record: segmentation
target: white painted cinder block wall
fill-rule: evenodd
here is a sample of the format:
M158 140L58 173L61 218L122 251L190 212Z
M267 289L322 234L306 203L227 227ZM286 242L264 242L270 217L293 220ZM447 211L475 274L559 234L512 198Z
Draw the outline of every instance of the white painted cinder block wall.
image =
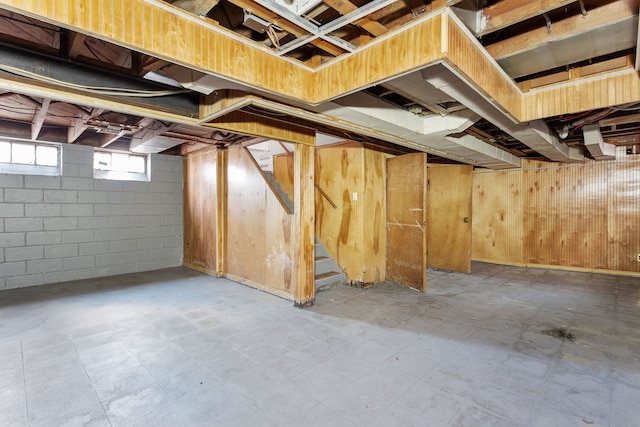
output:
M182 188L182 159L176 156L150 155L151 182L145 182L93 179L93 148L85 146L63 144L61 177L0 174L0 290L152 270L181 265L183 250Z

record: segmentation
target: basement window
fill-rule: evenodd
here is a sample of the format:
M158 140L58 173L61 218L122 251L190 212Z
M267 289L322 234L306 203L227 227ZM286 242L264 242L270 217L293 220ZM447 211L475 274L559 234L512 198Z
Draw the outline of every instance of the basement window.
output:
M135 154L100 150L94 150L94 178L101 179L136 181L149 181L149 160L147 155Z
M0 173L11 174L58 176L61 174L61 151L59 145L46 144L30 142L4 140L0 140Z

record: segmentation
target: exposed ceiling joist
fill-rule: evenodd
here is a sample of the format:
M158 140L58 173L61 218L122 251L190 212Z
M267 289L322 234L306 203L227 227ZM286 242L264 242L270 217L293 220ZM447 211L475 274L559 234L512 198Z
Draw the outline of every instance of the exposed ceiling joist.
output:
M484 24L479 34L481 36L486 35L536 16L540 16L553 10L575 2L577 0L502 0L494 3L482 9L483 19Z
M37 140L45 120L50 103L51 99L45 98L42 102L37 108L33 120L31 128L31 140Z
M93 108L90 113L87 114L84 110L80 110L81 117L73 119L68 129L67 139L67 143L74 143L87 128L87 121L94 118L98 117L104 110L103 108Z
M218 4L219 0L175 0L172 4L177 7L178 7L202 17L206 16L211 9Z

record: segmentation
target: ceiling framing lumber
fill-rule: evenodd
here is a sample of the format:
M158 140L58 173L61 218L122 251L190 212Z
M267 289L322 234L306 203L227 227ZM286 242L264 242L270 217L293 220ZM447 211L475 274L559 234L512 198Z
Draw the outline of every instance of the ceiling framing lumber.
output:
M483 36L494 32L536 16L540 16L553 10L575 2L577 0L504 0L482 8L482 12L486 23L479 35Z
M87 128L87 121L94 118L99 116L104 110L103 108L93 108L88 115L84 110L81 110L81 117L73 119L71 125L68 129L67 139L67 143L74 143Z
M37 140L45 120L49 106L52 100L46 97L42 102L37 108L34 117L31 128L31 140Z
M211 9L218 4L219 0L177 0L172 3L175 6L183 9L202 17L206 16Z
M635 15L637 20L638 8L636 0L617 0L599 7L589 12L587 16L577 15L552 23L552 32L548 32L546 27L541 27L518 35L486 47L489 54L497 60L503 59L514 55L533 50L568 37L575 37L579 34L598 30L629 18Z

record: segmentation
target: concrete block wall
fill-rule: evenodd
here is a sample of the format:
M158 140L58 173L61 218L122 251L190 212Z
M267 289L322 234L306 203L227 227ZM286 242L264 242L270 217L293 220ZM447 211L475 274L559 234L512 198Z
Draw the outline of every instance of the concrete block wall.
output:
M0 289L7 289L48 284L65 281L145 271L181 265L183 246L182 190L182 159L176 156L150 155L151 182L146 182L93 179L93 151L92 147L63 144L62 149L62 176L47 176L0 174Z

